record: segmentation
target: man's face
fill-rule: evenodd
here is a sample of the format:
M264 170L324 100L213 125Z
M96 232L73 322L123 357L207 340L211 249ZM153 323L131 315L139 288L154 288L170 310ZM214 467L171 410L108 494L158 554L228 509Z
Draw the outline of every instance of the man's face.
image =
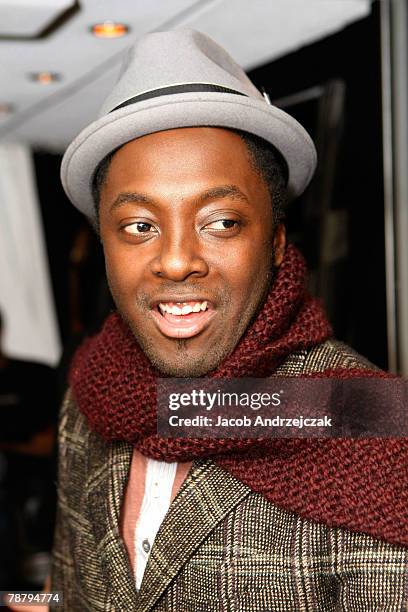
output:
M274 233L270 196L266 185L252 165L245 144L237 134L220 128L183 128L156 133L134 140L120 148L112 159L100 199L100 231L105 254L108 282L118 310L129 325L141 347L154 366L164 373L173 376L200 376L216 368L233 350L261 305L270 286L272 269L282 261L285 240L283 225Z

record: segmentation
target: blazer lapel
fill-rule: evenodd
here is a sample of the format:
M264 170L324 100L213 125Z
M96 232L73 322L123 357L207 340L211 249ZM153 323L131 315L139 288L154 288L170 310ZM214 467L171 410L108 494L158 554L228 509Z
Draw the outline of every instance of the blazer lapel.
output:
M104 443L102 439L95 435L95 441L89 444L90 452L88 459L88 472L91 476L88 480L88 500L90 521L92 525L97 551L105 578L106 589L117 610L137 610L137 594L134 578L125 547L120 535L120 513L126 484L129 472L133 448L131 444L124 442Z
M148 612L154 605L193 553L216 526L232 509L251 493L251 489L208 459L194 462L178 493L170 506L157 534L150 554L137 599L137 612Z
M124 544L120 535L120 513L129 472L133 448L131 444L123 442L106 444L95 433L95 440L89 446L87 492L90 516L98 554L106 580L107 591L116 609L146 612L151 609L196 549L224 517L251 492L249 488L210 460L195 460L171 505L156 536L148 561L139 593L135 587L135 581Z

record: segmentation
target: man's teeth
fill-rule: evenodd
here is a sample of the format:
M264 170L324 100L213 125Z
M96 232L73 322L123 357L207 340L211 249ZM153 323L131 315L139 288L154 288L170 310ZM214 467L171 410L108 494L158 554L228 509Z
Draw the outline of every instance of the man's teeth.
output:
M207 310L207 301L202 302L184 303L180 303L177 305L172 305L164 303L159 303L159 307L162 312L166 312L170 314L177 315L187 315L193 312L197 313L198 312Z

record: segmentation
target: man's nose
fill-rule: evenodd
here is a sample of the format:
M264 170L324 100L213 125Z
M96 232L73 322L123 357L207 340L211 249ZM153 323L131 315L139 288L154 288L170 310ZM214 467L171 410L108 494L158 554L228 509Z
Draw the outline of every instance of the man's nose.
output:
M160 239L160 244L159 253L152 263L152 271L155 275L175 281L183 281L192 275L202 277L208 273L208 266L204 258L199 238L192 227L183 228L178 227L164 232Z

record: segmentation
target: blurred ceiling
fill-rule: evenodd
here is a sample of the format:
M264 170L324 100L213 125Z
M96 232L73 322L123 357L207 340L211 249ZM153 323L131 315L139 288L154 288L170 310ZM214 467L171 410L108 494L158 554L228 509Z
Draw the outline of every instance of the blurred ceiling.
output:
M39 36L50 28L54 24L65 15L66 11L74 8L77 3L73 0L0 0L0 37L31 38Z
M116 80L122 56L127 47L147 32L180 27L191 27L207 33L228 50L245 69L251 69L337 31L350 23L367 15L370 11L370 0L82 0L78 2L66 0L0 0L0 140L5 141L20 141L45 150L61 151L81 129L95 118L103 100ZM121 38L97 39L90 31L90 25L107 20L124 23L129 26L129 33ZM56 76L56 80L45 84L34 80L33 74L46 72Z

